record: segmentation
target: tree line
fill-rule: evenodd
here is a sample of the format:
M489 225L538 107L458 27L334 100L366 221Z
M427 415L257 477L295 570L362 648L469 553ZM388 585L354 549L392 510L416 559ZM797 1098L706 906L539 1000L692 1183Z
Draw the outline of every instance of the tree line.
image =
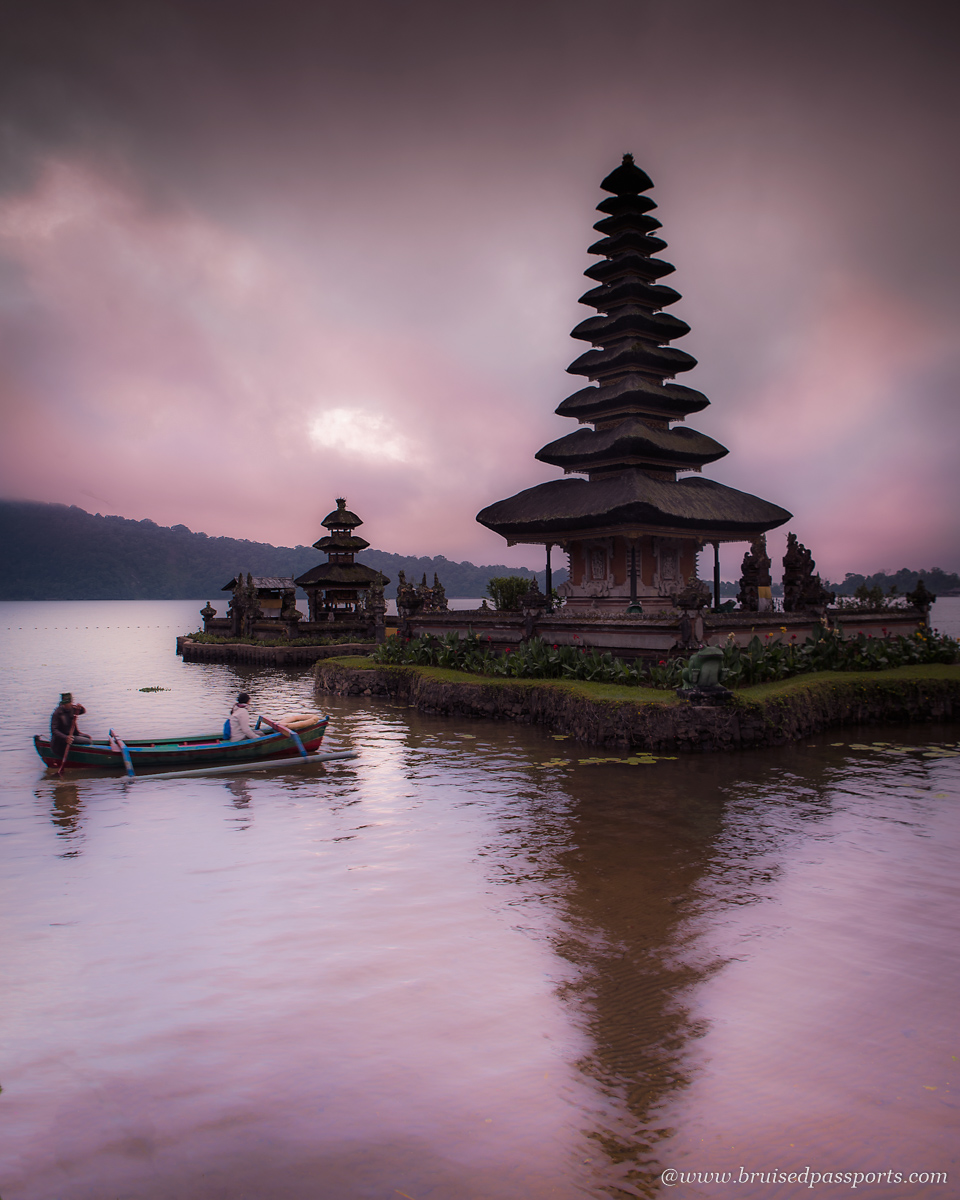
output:
M76 506L0 499L0 600L210 599L223 601L222 587L240 570L256 575L297 577L326 559L326 555L307 545L288 547L192 532L185 524L167 528L150 521L92 514ZM418 584L425 573L430 584L437 573L448 597L483 597L490 576L521 575L532 579L533 571L499 565L482 566L435 557L404 556L371 549L358 554L358 560L382 572L391 580L385 595L395 597L399 570L404 570L408 580ZM554 572L554 585L566 578L565 572ZM537 575L541 590L545 584L545 571Z

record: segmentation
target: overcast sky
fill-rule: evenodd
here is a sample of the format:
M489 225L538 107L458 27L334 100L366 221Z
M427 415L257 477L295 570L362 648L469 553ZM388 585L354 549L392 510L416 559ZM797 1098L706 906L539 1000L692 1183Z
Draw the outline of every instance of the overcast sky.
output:
M552 411L580 382L564 369L584 348L568 331L592 311L579 305L601 178L630 150L650 175L681 301L670 310L693 327L677 344L701 363L682 379L713 401L690 422L731 450L705 474L784 506L826 576L904 566L960 569L957 147L960 143L957 7L939 3L583 0L301 2L36 0L5 4L0 59L0 398L3 406L0 493L280 544L311 543L339 494L365 519L365 537L382 550L540 566L541 551L507 546L474 520L479 508L559 473L533 460L539 447L576 427ZM742 545L725 556L724 576L737 575Z

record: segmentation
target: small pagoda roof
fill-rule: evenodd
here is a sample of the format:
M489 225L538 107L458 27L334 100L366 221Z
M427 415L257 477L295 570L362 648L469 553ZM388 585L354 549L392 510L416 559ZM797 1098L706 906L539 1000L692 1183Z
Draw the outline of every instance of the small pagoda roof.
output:
M690 331L690 326L671 314L630 307L627 311L619 310L613 315L588 317L571 331L571 336L577 339L589 341L596 345L607 345L611 339L617 339L632 335L641 337L654 338L659 342L665 342L684 335Z
M604 217L593 225L594 229L604 234L611 235L626 229L649 232L662 227L662 223L656 218L645 213L630 211L621 211L614 215Z
M324 551L358 552L369 547L370 543L361 537L347 533L335 533L323 537L313 544L313 548Z
M611 172L602 180L600 185L602 189L620 196L625 195L634 195L648 190L654 186L652 180L641 168L637 167L632 154L626 152L623 156L621 164Z
M729 452L723 445L698 431L685 427L671 429L655 428L636 418L629 418L614 426L596 431L582 428L543 447L535 456L538 460L574 471L601 469L605 464L646 462L652 465L661 463L668 468L698 467L721 458Z
M364 523L357 515L345 508L346 502L345 498L336 498L337 509L327 515L321 523L324 528L354 528Z
M661 384L638 374L631 373L620 378L613 383L583 388L562 401L555 411L558 415L576 418L583 422L600 420L617 414L644 413L668 419L677 419L708 407L710 402L703 394L691 388L677 384Z
M628 215L642 215L658 207L651 197L640 195L608 196L596 206L596 210L613 216Z
M293 577L275 577L251 576L252 585L259 591L280 591L293 589L297 586ZM246 579L242 574L234 577L220 590L231 591L237 586L238 578L241 582Z
M566 368L568 373L596 377L602 374L618 372L645 371L658 378L693 369L697 364L697 360L684 351L669 346L656 346L649 342L632 341L624 343L617 342L604 349L593 349L585 352Z
M313 568L296 579L296 585L303 587L307 586L327 588L365 588L379 581L385 585L391 581L380 572L361 563L344 564L332 563L323 563Z
M613 258L605 258L587 268L582 274L601 283L612 283L621 277L628 276L632 279L654 280L675 272L675 266L661 259L651 258L636 252L628 252Z
M563 540L620 530L628 536L638 536L642 531L728 540L747 540L785 523L793 515L775 504L697 475L674 481L654 478L635 467L602 479L588 480L568 478L538 485L483 509L476 519L509 541Z
M633 276L611 283L607 283L590 290L579 297L578 302L608 313L611 307L633 304L656 310L669 306L682 298L680 293L666 285L651 285Z
M588 247L588 253L609 256L623 255L629 252L637 252L648 255L655 254L667 248L667 242L661 238L649 236L631 226L627 226L615 234L603 238Z

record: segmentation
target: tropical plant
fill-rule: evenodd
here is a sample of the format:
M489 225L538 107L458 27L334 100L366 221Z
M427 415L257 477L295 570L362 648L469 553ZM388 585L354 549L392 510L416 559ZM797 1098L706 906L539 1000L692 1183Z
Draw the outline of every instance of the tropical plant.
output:
M529 577L512 575L508 576L489 578L487 585L487 593L494 601L498 611L519 611L521 607L521 599L530 589L532 581Z

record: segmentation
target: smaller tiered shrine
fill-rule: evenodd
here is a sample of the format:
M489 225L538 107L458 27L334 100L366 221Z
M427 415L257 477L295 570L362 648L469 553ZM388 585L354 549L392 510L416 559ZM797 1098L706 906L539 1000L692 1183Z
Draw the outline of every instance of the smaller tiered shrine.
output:
M369 543L354 532L363 522L357 515L346 508L346 498L336 499L337 508L326 516L320 524L329 532L312 545L327 554L327 562L319 565L298 577L294 582L307 594L310 622L338 620L366 611L369 589L381 589L391 581L380 572L355 561L355 554L369 547Z

